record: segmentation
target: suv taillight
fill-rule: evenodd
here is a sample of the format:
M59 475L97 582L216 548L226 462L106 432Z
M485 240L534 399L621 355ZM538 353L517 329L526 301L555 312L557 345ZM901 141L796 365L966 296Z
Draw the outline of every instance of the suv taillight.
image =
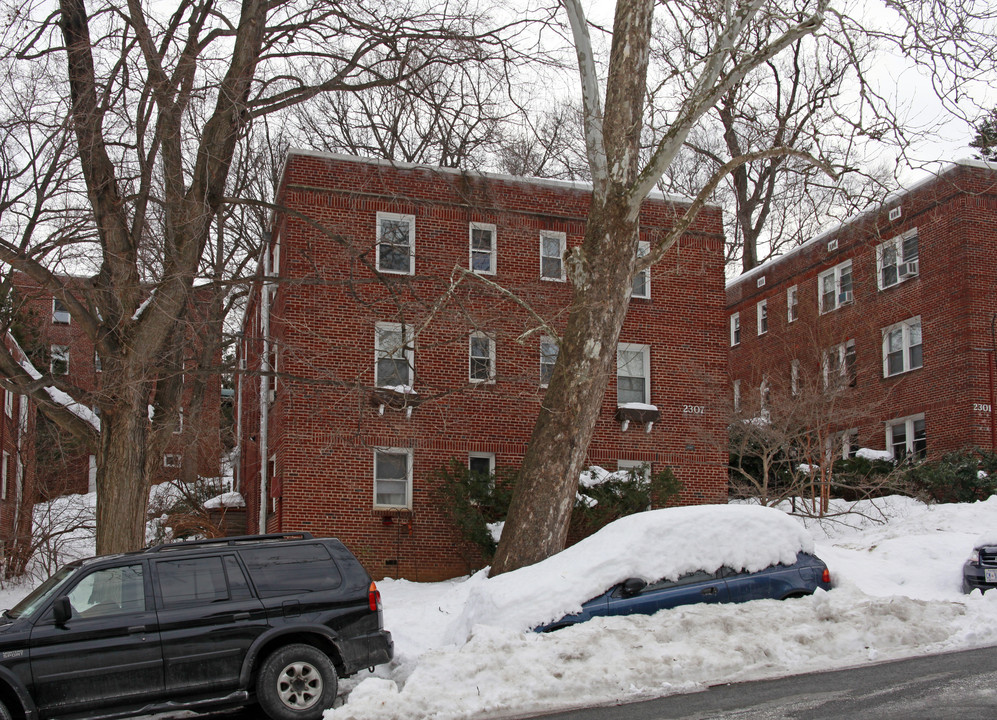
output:
M830 577L829 569L825 567L822 574L822 578L821 578L823 583L827 583L829 584L831 580Z
M381 609L381 598L380 593L377 588L375 582L372 581L369 587L368 595L369 609L373 612Z

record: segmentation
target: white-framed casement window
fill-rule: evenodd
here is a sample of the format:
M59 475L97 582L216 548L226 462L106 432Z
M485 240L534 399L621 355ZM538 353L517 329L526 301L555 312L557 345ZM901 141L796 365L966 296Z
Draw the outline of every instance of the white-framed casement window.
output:
M376 324L375 331L375 386L380 387L412 387L414 383L414 349L412 337L412 326L385 322Z
M415 216L380 212L377 215L377 269L382 272L406 274L413 274L415 265Z
M388 448L374 448L374 506L380 508L410 508L412 499L412 469L413 453L411 449Z
M841 458L846 460L855 458L859 449L858 436L858 430L853 428L838 433L839 439L839 445L841 452Z
M834 387L855 386L857 379L855 340L851 339L830 348L824 352L822 365L824 388L828 389Z
M741 334L741 330L739 312L736 312L731 315L729 319L730 339L730 344L732 347L740 344Z
M164 454L163 459L163 466L170 468L180 468L182 465L182 454Z
M798 286L794 285L787 289L787 322L793 322L798 319L799 313L799 306Z
M922 332L920 315L888 327L883 330L883 367L884 377L888 377L922 367L923 358L922 347Z
M630 403L650 404L650 345L619 343L617 353L617 382L618 406Z
M793 359L791 362L791 370L790 377L791 381L790 385L791 389L791 394L795 397L799 395L800 391L800 363L799 359Z
M889 240L878 246L876 251L878 287L882 290L896 285L919 274L919 240L917 230L913 229L905 233Z
M469 256L470 268L474 273L492 275L496 274L496 225L490 224L471 222L469 226Z
M649 299L651 291L650 284L650 269L649 267L639 271L635 274L633 280L631 297L645 299ZM650 243L646 241L639 241L638 246L637 257L640 258L646 257L650 252Z
M70 368L70 352L68 346L58 345L52 345L50 350L51 354L50 365L50 371L52 375L65 375L69 374Z
M896 461L909 457L920 459L926 456L926 435L924 414L919 414L907 417L891 420L886 423L886 446Z
M70 313L62 301L58 298L53 297L52 320L52 324L63 324L68 325L71 321Z
M542 336L540 340L540 386L547 387L553 374L558 355L558 345L555 338L548 336Z
M852 269L852 260L848 260L818 275L818 288L820 313L827 313L853 301Z
M182 434L183 432L184 412L182 407L178 408L177 422L175 428L173 432L175 434Z
M760 335L767 333L768 329L767 306L767 300L762 300L756 304L757 334Z
M14 394L10 390L4 389L4 411L7 417L12 418L13 408L13 400Z
M564 257L566 246L566 234L562 232L545 231L540 234L540 277L545 280L560 281L565 281Z
M470 452L468 455L468 469L471 474L481 477L491 477L495 471L495 454L484 452Z
M469 380L474 383L494 383L496 370L495 343L493 338L484 333L472 333L469 337Z
M617 471L633 472L636 473L646 481L650 479L651 469L650 463L636 460L621 459L617 461Z
M733 381L733 408L735 412L739 412L741 404L741 379L737 379Z

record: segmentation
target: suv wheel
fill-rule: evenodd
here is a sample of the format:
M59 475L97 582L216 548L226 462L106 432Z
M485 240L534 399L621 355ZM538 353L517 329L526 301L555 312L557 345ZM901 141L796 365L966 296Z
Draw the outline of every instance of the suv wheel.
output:
M261 667L258 677L256 690L259 703L266 714L274 720L316 720L321 717L324 710L332 706L336 696L338 681L335 667L327 655L313 646L302 644L294 644L280 648L266 658Z

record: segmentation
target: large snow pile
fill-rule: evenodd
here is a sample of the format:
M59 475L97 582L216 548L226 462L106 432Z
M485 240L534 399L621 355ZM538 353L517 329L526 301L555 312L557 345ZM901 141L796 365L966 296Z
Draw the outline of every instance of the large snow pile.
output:
M629 577L641 577L650 582L665 578L672 579L699 570L714 571L725 565L736 570L756 571L780 562L793 563L799 551L813 552L813 539L800 524L781 511L765 507L742 505L708 505L647 511L623 518L543 562L489 579L481 573L450 633L452 641L464 642L475 625L485 624L521 632L580 610L583 603Z
M989 537L997 526L997 498L973 504L926 505L907 498L896 497L850 505L835 501L826 519L806 521L786 515L758 514L733 505L730 518L771 518L772 527L751 528L766 537L781 536L785 523L807 528L816 540L815 553L829 564L835 589L801 599L680 607L648 616L602 617L546 635L518 630L560 611L540 596L571 591L582 601L592 586L559 578L561 570L600 564L604 553L587 544L549 564L559 572L513 573L490 580L482 573L441 583L416 583L400 580L380 580L386 628L394 634L395 661L342 683L338 708L326 712L326 720L452 719L518 716L588 705L611 704L705 688L709 686L997 644L997 592L961 594L961 566L981 534ZM607 535L615 545L622 575L682 572L668 558L684 554L722 564L737 558L679 539L676 547L643 541L636 528L657 513L645 513ZM690 520L688 530L709 543L736 545L723 524L698 527ZM518 604L546 603L534 616ZM601 568L597 586L615 575Z

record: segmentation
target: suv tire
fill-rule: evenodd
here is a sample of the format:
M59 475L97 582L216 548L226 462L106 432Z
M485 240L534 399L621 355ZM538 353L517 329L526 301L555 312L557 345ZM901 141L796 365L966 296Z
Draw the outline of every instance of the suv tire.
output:
M4 703L0 702L0 720L12 720L12 716L10 712L7 708Z
M268 656L261 666L256 685L257 700L267 716L274 720L318 720L326 709L332 707L338 691L338 677L333 663L325 653L311 645L293 644L280 648Z

